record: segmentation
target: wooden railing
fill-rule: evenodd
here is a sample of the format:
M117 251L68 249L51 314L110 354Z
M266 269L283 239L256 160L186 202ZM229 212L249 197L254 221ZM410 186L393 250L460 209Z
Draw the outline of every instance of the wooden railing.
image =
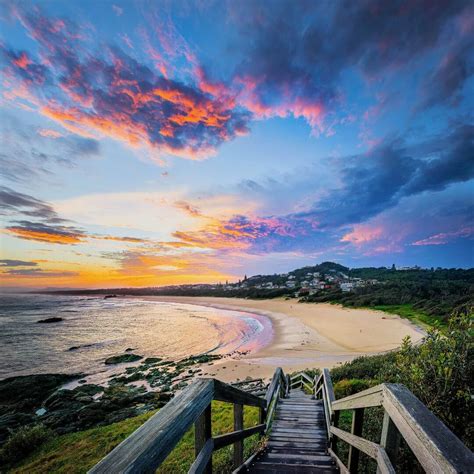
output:
M290 390L299 387L314 394L314 398L323 400L328 439L328 450L337 463L342 473L357 473L360 451L376 461L378 473L395 473L400 438L404 439L426 472L431 473L474 473L474 457L471 451L432 413L405 387L399 384L383 384L339 400L335 398L329 370L324 369L319 377L312 378L308 374L301 372L290 377L277 368L263 398L214 379L199 379L178 395L89 471L91 473L134 473L138 474L155 472L193 424L195 425L195 458L189 473L212 473L212 455L214 451L232 444L235 472L245 472L255 455L243 462L243 439L258 433L265 434L271 427L274 413L279 399L288 395ZM234 432L212 437L211 404L213 399L234 404ZM373 407L383 407L384 413L381 440L377 444L362 437L364 410ZM255 427L243 428L243 405L258 407L260 411L259 423ZM339 415L342 410L353 410L351 432L338 428ZM338 439L349 445L347 467L338 456Z
M364 453L376 461L378 473L395 473L400 439L403 438L425 471L429 473L474 473L474 457L471 451L424 405L402 384L382 384L339 400L335 399L329 371L325 368L314 384L315 398L323 399L329 439L329 451L336 461L342 473L357 473L360 452ZM364 409L379 406L384 408L382 431L380 443L374 443L362 437L364 417ZM353 410L351 433L338 428L339 413L344 410ZM349 449L347 466L342 463L337 454L337 438L349 444Z
M305 389L311 393L313 393L315 380L310 377L309 375L304 372L297 372L299 373L292 374L290 378L290 389L299 387L303 390Z
M287 379L279 367L275 373L263 399L259 397L214 379L202 378L193 383L168 403L157 413L121 443L88 472L96 474L104 473L154 473L190 428L195 424L195 459L188 473L212 473L212 455L214 451L233 444L233 461L236 468L243 465L243 439L258 433L263 434L269 429L278 399L288 391ZM212 437L211 403L213 399L234 404L234 432ZM243 428L243 405L258 407L260 411L259 424L249 428Z

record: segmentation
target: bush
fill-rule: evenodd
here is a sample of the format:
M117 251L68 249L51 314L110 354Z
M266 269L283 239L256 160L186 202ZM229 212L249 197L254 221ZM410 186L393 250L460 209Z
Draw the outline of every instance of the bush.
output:
M472 398L474 374L474 347L472 322L473 306L464 306L454 312L449 321L448 330L445 335L434 329L429 331L422 345L413 345L410 339L406 338L392 366L387 366L383 378L387 381L399 382L405 385L454 432L466 443L472 447L473 443L474 424L471 418L473 406Z
M393 351L389 353L372 356L364 356L358 357L353 360L331 370L331 377L334 383L344 379L362 379L367 380L378 379L383 367L387 364L394 364L396 355Z
M361 379L344 379L339 381L334 384L334 391L336 399L344 398L345 397L361 391L376 385L377 382L369 380Z
M0 464L13 464L23 459L52 437L53 433L50 429L45 427L44 425L38 424L39 425L25 426L20 428L11 434L0 451Z

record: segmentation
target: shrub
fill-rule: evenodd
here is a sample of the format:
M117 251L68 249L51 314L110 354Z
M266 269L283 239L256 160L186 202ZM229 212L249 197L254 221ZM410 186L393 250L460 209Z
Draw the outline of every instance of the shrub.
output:
M472 321L473 323L473 306L464 306L454 312L449 321L448 330L444 335L435 329L429 331L422 345L413 345L410 339L406 338L396 356L394 365L386 367L383 378L387 381L399 382L405 385L452 430L465 442L472 447L474 428L473 423L470 418L473 407L472 397L474 374L474 350Z
M389 353L372 356L363 356L355 358L355 359L331 370L331 377L334 383L335 382L345 379L368 379L370 380L378 378L381 371L386 364L393 364L395 360L395 355L394 351Z
M20 428L11 434L0 451L0 464L13 464L23 459L53 436L53 431L43 425L38 424L39 425L25 426Z
M339 381L334 384L334 391L336 399L340 399L371 387L377 383L371 380L361 379L344 379Z

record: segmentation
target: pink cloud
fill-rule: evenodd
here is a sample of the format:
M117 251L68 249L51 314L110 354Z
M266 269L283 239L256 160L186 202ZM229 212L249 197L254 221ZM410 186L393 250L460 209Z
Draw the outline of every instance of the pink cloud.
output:
M44 137L56 139L61 137L64 135L63 134L55 130L49 129L39 129L38 132L38 134Z
M358 246L377 240L381 238L384 230L381 226L373 227L366 225L359 225L354 227L352 231L344 235L340 240L342 242L349 242L353 244Z
M453 240L460 238L466 238L470 237L474 235L474 227L468 227L460 229L458 231L439 233L431 236L424 239L413 242L411 245L416 246L441 245L446 244Z

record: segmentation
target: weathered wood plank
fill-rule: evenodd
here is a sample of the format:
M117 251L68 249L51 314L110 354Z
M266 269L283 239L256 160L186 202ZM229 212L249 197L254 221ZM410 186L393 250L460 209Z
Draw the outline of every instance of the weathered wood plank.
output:
M353 435L345 431L338 428L331 426L331 433L332 433L342 440L355 447L369 456L374 459L377 459L377 455L379 446L376 444L358 436Z
M242 440L246 438L255 434L263 432L265 428L264 424L258 425L238 431L235 431L214 437L214 449L217 450L234 443Z
M336 454L330 447L328 450L328 452L333 458L336 462L336 466L337 465L339 469L341 474L350 474L350 472L340 459Z
M405 387L399 384L386 384L384 388L385 394L383 406L390 417L426 472L441 472L446 473L471 472L474 465L474 455L442 422Z
M156 469L167 456L212 400L214 383L211 379L202 379L196 381L169 402L157 413L121 443L88 472L95 474L99 473L108 474L137 473L154 473Z
M387 453L391 462L395 465L397 464L398 454L401 436L398 430L393 422L390 418L389 414L385 410L383 420L381 437L381 441L380 443Z
M206 442L188 471L188 474L201 474L213 471L209 471L209 467L211 463L213 450L214 450L214 443L212 437L206 441Z
M325 368L322 372L324 378L325 390L326 391L328 400L330 404L330 410L332 413L332 404L334 403L335 399L334 391L332 381L331 379L329 370Z
M378 406L382 405L384 394L384 385L382 384L368 389L342 399L336 400L332 403L333 410L346 410L360 408L366 408L371 407Z
M209 404L195 423L195 456L197 459L208 442L212 437L212 421L211 404ZM212 456L208 458L208 464L203 466L203 472L208 474L212 474Z
M261 398L215 379L214 380L214 399L217 400L232 403L238 403L243 405L247 405L259 407L265 407L265 400Z
M234 469L241 465L243 462L243 440L239 440L234 443L233 452L233 461ZM235 404L234 407L234 432L241 432L243 429L243 405Z
M276 390L281 378L283 378L283 372L281 368L277 368L274 374L271 382L267 390L267 393L265 397L266 403L266 407L267 411L274 394L275 390Z
M306 379L306 380L312 387L313 383L313 379L312 379L304 372L302 372L300 373L302 378Z
M364 408L360 408L353 411L352 423L351 430L351 434L361 437L362 433L364 416ZM359 454L359 450L350 444L349 448L348 459L347 465L350 472L358 473Z
M270 405L267 405L267 410L266 427L265 431L268 431L271 425L273 419L273 415L277 406L279 397L279 384L277 384L273 393L274 397L270 398Z
M384 448L380 447L379 447L377 455L377 474L396 474L396 472Z

